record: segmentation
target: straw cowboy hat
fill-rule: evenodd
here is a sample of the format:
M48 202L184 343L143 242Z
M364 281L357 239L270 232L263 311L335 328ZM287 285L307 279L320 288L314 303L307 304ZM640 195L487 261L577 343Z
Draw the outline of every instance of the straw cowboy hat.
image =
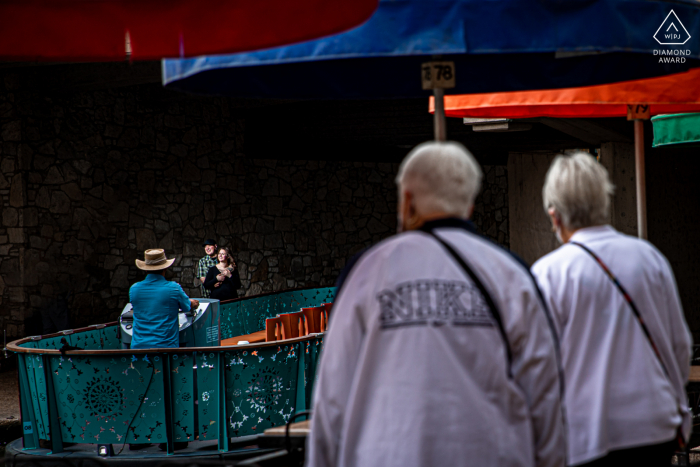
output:
M137 267L142 270L149 271L156 271L165 269L169 267L174 263L175 259L167 259L163 249L150 249L145 251L145 262L138 259L135 260Z

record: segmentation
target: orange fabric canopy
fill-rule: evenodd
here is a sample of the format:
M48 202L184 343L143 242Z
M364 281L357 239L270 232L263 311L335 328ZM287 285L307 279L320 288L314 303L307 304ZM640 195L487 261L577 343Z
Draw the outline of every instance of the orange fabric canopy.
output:
M648 104L652 115L672 113L700 112L700 69L695 68L687 72L655 78L622 82L613 84L552 90L456 95L445 95L445 115L451 117L500 118L532 118L536 117L577 118L619 117L627 116L627 104ZM434 98L430 98L430 112L434 113Z

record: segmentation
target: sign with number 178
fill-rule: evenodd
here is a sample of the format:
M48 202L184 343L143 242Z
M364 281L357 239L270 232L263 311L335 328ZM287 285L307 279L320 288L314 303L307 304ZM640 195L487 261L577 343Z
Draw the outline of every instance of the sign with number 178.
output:
M427 62L422 64L422 88L425 90L439 88L444 89L455 88L455 71L454 62L448 61L450 62Z

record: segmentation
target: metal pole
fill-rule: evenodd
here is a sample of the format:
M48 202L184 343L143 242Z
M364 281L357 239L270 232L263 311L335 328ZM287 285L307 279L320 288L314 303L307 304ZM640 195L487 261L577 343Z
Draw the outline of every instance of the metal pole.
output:
M645 178L644 134L643 120L634 120L635 140L635 165L637 209L638 238L647 239L646 193Z
M174 454L175 446L175 440L173 415L171 377L170 359L170 355L166 353L160 355L162 363L162 370L161 374L162 378L164 406L164 411L166 431L166 454L169 456ZM153 357L152 358L153 371L155 372L157 363ZM146 393L144 397L149 396Z
M434 95L435 106L434 119L434 137L436 141L446 141L446 125L444 103L444 89L440 88L434 88Z

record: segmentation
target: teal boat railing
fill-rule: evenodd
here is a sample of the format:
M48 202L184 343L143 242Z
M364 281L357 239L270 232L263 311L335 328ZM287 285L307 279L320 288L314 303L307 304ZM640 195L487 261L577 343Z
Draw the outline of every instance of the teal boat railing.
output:
M221 340L232 337L249 334L265 329L265 319L284 313L298 311L303 307L317 306L323 303L333 302L335 294L335 287L317 288L299 289L280 292L276 292L222 302L219 309L220 316Z
M52 335L24 338L6 346L18 355L19 379L24 449L39 448L39 440L50 440L53 454L63 452L63 443L114 444L118 452L120 444L167 443L167 453L174 453L174 442L217 440L219 452L228 452L230 439L259 434L269 427L283 425L295 413L310 408L312 388L323 341L323 333L280 341L236 346L130 350L122 350L117 323L108 323ZM259 330L256 326L268 316L333 301L333 288L290 291L236 300L222 305L228 311L221 314L221 327L230 335L240 335ZM61 352L63 338L68 345L84 349Z

